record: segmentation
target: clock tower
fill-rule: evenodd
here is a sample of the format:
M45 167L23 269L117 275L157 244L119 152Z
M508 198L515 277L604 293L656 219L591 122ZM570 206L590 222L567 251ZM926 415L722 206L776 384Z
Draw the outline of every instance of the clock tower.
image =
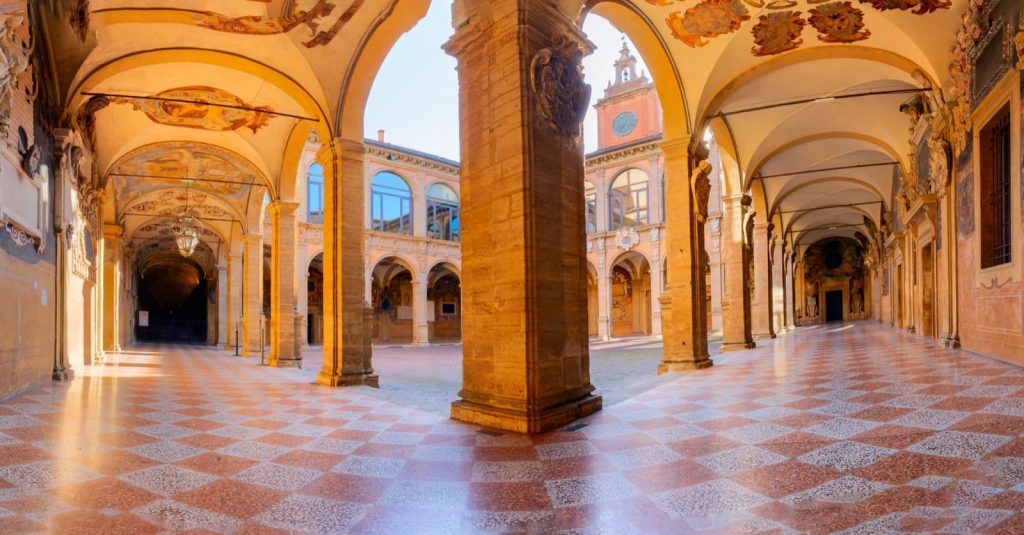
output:
M605 91L604 97L597 101L595 108L598 114L598 150L623 145L659 136L662 132L661 121L661 108L654 85L643 72L637 73L637 60L624 41L619 57L614 66L616 74L614 81L610 82Z

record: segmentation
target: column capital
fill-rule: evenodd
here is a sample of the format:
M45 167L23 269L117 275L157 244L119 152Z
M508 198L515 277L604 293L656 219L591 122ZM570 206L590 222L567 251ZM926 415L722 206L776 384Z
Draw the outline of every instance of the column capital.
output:
M263 238L263 234L244 234L240 237L244 244L249 245L255 244L260 242Z
M294 213L300 205L300 203L292 201L278 201L271 203L268 207L268 212L271 216L290 215Z
M123 228L119 225L115 224L103 224L103 233L104 237L121 237L124 232Z
M666 160L667 161L683 158L688 158L690 154L690 137L681 137L662 141L659 145Z
M330 141L322 144L320 148L317 152L315 158L318 163L327 168L334 159L354 159L361 158L366 152L366 147L363 141L359 140L352 140L341 138L335 138Z

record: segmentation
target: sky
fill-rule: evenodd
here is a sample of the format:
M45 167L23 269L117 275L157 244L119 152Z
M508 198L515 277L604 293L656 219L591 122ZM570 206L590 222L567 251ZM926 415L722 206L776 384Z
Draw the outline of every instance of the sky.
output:
M385 129L385 141L454 160L459 160L458 113L458 84L455 59L442 51L441 47L452 35L450 1L434 0L425 18L398 41L384 62L371 90L365 116L365 137L376 139L378 129ZM603 96L605 87L614 77L614 64L625 36L604 19L590 15L582 28L598 49L583 60L586 80L593 87L592 104ZM595 151L597 142L596 114L591 109L585 120L584 146L587 152Z

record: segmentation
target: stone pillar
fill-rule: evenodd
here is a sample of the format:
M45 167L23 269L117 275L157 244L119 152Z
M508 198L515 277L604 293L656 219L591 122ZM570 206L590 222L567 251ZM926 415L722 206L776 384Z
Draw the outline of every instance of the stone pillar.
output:
M427 302L427 274L420 274L412 281L413 299L413 346L429 346L429 336Z
M225 345L225 350L233 350L236 343L241 347L243 334L242 327L242 298L242 256L237 253L229 252L225 254L227 264L226 293L227 291L226 306L227 341Z
M753 235L754 289L752 300L752 334L755 339L771 339L777 337L773 326L774 307L773 292L773 267L771 261L771 237L774 225L767 223L755 223Z
M217 266L218 271L217 282L217 334L216 345L229 349L232 337L229 333L231 323L231 319L229 314L230 308L228 303L229 299L229 266L225 262Z
M210 293L219 280L211 273L206 276L206 286L207 292L204 298L207 304L206 338L205 341L207 345L217 346L218 318L219 318L216 295Z
M587 322L587 280L583 155L579 128L586 110L588 89L579 70L583 47L591 46L570 18L549 0L458 1L454 9L456 34L444 47L459 63L462 162L461 178L463 238L463 388L451 409L453 419L517 432L536 433L555 428L600 410L602 402L590 382Z
M244 272L242 288L242 344L241 355L246 356L259 355L261 351L262 307L263 263L263 252L262 235L258 234L242 235L243 245L243 268Z
M711 307L711 320L710 331L718 333L722 332L722 307L723 285L722 277L723 269L721 261L721 212L714 212L709 217L708 232L705 233L710 236L710 243L706 244L710 263Z
M120 241L124 230L118 225L106 224L103 229L106 252L106 259L101 271L104 280L103 285L103 350L110 352L121 352L120 339L120 310L122 253Z
M596 207L595 215L596 219L595 223L596 229L596 234L599 235L608 232L609 226L608 186L605 169L597 169L595 173Z
M745 223L751 200L749 196L743 194L723 198L724 206L722 221L722 255L724 285L722 302L723 322L723 340L720 352L747 349L755 347L752 335L749 286L750 282L748 264L749 260L744 235L746 234Z
M661 306L660 301L663 290L663 274L661 268L662 264L659 250L656 241L655 250L655 254L652 255L651 278L650 296L651 318L651 336L661 336L663 327Z
M297 367L302 356L295 351L295 341L297 334L295 330L295 318L297 310L296 297L296 289L297 220L296 213L299 203L295 202L279 201L269 205L269 212L272 218L271 275L270 355L268 365L280 367Z
M785 273L784 273L786 293L785 305L786 309L786 326L789 331L795 330L796 326L796 311L797 293L795 285L797 265L795 259L797 254L793 251L788 251L785 256Z
M606 341L612 339L612 323L611 314L612 300L611 295L613 278L607 274L607 270L603 261L598 269L599 273L597 274L598 284L598 305L599 309L598 324L598 332L600 339Z
M361 141L335 139L330 143L324 144L317 154L317 160L324 168L325 196L323 272L324 278L323 309L324 313L323 364L317 378L317 383L328 386L363 385L377 386L378 381L371 364L372 351L369 328L370 308L364 296L367 275L364 254L365 211L364 164L365 147Z
M669 270L667 291L661 297L663 324L663 360L658 369L658 374L705 368L713 364L708 354L706 296L706 268L707 256L704 243L704 224L707 220L711 185L708 175L711 170L706 151L702 146L692 155L688 152L688 138L662 142L662 148L665 160L665 187L666 203L673 208L668 211L665 224L667 264Z

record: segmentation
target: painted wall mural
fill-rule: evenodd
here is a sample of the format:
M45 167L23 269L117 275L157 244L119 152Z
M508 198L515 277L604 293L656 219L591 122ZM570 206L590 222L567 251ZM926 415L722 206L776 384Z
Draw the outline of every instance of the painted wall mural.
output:
M869 297L865 285L869 273L866 266L864 249L857 241L847 238L831 238L816 243L807 249L802 262L805 299L803 313L804 324L814 323L824 319L824 302L826 290L842 290L844 294L843 319L861 319L869 315Z
M158 124L216 131L233 131L248 127L254 134L274 117L271 108L266 106L257 106L247 103L238 96L217 88L206 86L187 86L163 91L151 97L110 97L110 104L129 104L136 110L145 113L150 120Z
M270 35L286 33L300 27L308 28L312 38L302 43L308 48L329 44L358 12L365 3L365 0L353 0L344 11L338 10L338 2L330 0L294 0L288 13L280 19L272 17L254 16L231 17L213 12L195 13L194 18L197 25L219 31L238 34L253 35Z
M809 25L817 31L819 41L827 43L850 43L868 39L872 34L866 27L864 12L850 1L796 0L701 0L693 5L690 0L645 0L648 4L661 7L676 8L691 4L686 10L678 9L667 14L666 20L672 35L688 46L696 48L708 45L713 38L738 31L752 17L749 8L769 10L760 16L751 31L756 41L751 53L758 56L774 55L798 48L804 43L801 35L805 26ZM860 4L866 4L880 11L900 10L922 15L951 7L951 0L860 0ZM803 11L791 9L802 4L807 7L807 18Z

